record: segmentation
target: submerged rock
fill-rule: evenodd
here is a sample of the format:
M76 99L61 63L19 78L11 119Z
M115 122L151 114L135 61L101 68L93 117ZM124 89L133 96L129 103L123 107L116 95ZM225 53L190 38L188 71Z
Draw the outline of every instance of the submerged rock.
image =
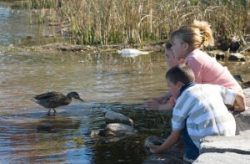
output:
M44 119L38 120L40 121L36 123L36 126L37 132L46 132L50 133L57 132L62 130L71 129L78 129L80 126L80 120L77 119L67 118L60 116L53 117L53 119L50 119L52 118L46 116Z
M151 153L149 149L150 146L153 145L160 145L165 141L161 138L156 136L150 136L146 138L144 144L145 151L150 154Z
M56 132L56 130L54 126L52 124L48 123L44 123L37 126L37 132L43 132L52 133Z
M144 160L143 164L165 164L167 163L182 164L184 163L182 159L182 155L183 155L182 151L180 147L180 146L182 144L178 143L172 147L172 148L168 150L163 153L159 154L152 154L149 150L149 146L152 145L161 145L164 141L165 140L161 138L156 136L149 136L149 137L145 139L144 146L146 152L149 156Z

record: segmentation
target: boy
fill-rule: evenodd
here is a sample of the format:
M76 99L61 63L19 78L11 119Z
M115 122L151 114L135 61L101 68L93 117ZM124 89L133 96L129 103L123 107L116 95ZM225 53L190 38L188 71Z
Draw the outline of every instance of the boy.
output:
M245 99L243 93L236 93L235 91L227 89L221 86L209 84L194 84L194 74L190 68L184 65L179 65L170 69L166 74L167 83L171 93L173 96L177 97L176 103L173 110L172 119L172 132L162 145L158 146L154 145L150 146L150 151L153 153L159 153L171 147L178 140L181 135L184 142L184 161L190 162L198 158L201 141L204 137L216 135L227 136L235 136L236 124L234 118L225 105L226 104L237 106L237 111L244 111L246 107Z

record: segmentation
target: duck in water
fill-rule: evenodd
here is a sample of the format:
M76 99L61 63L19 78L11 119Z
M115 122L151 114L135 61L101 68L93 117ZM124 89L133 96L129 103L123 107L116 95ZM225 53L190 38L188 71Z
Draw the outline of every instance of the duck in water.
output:
M56 112L55 108L66 105L70 104L72 100L72 98L79 100L83 102L84 100L80 98L79 94L76 92L71 92L66 95L66 96L63 94L59 92L52 91L52 92L43 93L38 95L34 96L34 101L38 104L44 107L49 109L48 114L49 116L50 114L51 108L54 112L54 116L56 113Z

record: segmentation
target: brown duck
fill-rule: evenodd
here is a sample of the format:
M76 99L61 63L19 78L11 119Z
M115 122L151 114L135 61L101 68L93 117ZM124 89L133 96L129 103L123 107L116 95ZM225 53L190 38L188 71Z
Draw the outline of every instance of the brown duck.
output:
M50 114L51 108L54 112L54 116L56 112L55 108L66 105L70 104L72 100L72 98L79 100L83 102L84 100L80 98L79 94L76 92L71 92L66 95L66 96L63 94L59 92L52 91L52 92L43 93L38 95L34 96L34 101L38 104L44 107L49 109L48 114L49 116Z

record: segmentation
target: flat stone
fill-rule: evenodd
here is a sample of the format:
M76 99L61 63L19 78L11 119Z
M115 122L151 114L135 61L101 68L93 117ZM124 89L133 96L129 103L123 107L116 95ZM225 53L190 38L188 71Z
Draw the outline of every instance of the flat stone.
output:
M245 134L231 137L219 136L212 136L206 137L201 145L201 149L200 151L201 153L210 152L232 152L244 154L250 154L250 143L248 142L246 142L250 140L250 131L245 131Z
M250 162L250 155L248 154L239 154L231 152L219 153L213 152L209 152L211 153L205 153L200 155L197 160L192 163L195 164L249 164Z

